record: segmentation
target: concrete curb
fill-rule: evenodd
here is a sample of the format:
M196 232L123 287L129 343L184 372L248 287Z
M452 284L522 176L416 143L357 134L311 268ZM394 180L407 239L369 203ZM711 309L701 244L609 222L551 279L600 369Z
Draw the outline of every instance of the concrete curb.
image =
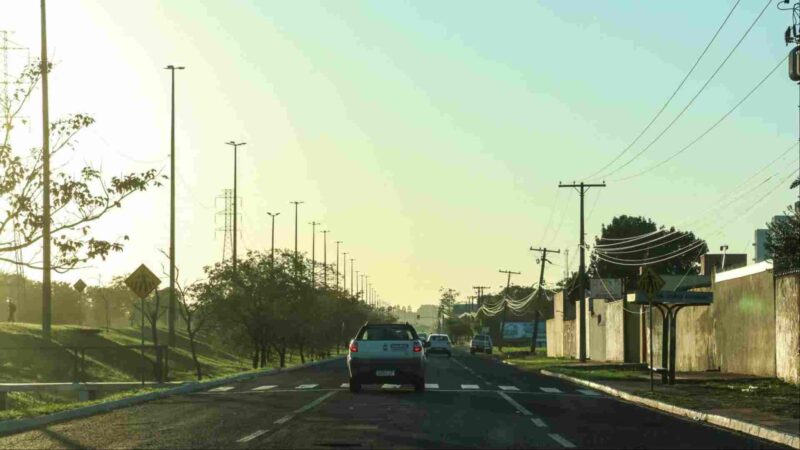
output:
M638 396L601 384L542 369L539 371L544 375L562 379L598 390L627 401L697 421L702 421L723 428L743 433L773 442L788 446L800 450L800 436L784 432L719 415L705 413Z
M136 395L121 399L73 409L38 417L23 419L0 421L0 436L5 436L22 432L65 421L86 417L167 397L200 391L231 383L252 379L271 374L290 372L328 363L345 358L345 356L339 356L282 369L264 369L225 377L213 380L197 382L188 382L178 387L150 393Z

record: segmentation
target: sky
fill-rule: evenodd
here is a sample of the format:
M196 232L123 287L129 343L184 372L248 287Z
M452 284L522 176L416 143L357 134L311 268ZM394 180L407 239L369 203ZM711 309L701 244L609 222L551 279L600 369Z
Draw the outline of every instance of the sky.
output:
M637 136L680 82L734 4L734 0L650 2L622 1L575 2L553 1L462 2L364 1L145 0L131 1L51 0L48 5L48 53L55 66L50 79L51 118L78 111L92 115L97 122L79 136L79 146L61 162L68 171L90 162L110 175L152 168L169 171L170 64L187 66L176 74L177 262L183 283L203 278L203 267L222 259L222 192L233 184L233 156L227 140L247 142L239 151L240 252L270 248L269 211L276 212L276 247L294 246L294 200L305 202L299 208L299 249L311 254L313 220L328 233L328 262L336 261L336 240L354 262L386 303L415 306L436 302L440 287L455 288L465 298L476 284L498 289L506 280L500 269L519 271L512 281L526 286L538 281L539 266L529 246L561 249L546 270L546 282L557 283L568 266L575 271L579 233L579 196L557 184L582 180L607 164ZM674 126L638 158L586 195L586 239L592 243L604 223L621 214L648 216L658 224L692 230L714 250L727 243L730 253L752 253L754 231L796 199L797 192L777 183L797 167L797 149L782 153L798 139L797 94L782 65L755 93L714 130L676 158L643 175L622 181L679 150L719 119L787 54L782 32L792 19L771 1L764 14L721 71ZM97 284L146 264L163 278L169 239L169 190L167 186L133 196L121 208L92 226L98 237L131 236L123 252L55 279ZM760 0L742 0L698 67L654 126L617 162L618 166L650 143L698 91L767 3ZM0 30L12 31L11 39L39 54L39 1L0 0ZM19 147L40 145L40 98L36 96L27 112L32 125L18 129ZM323 260L323 234L317 233L316 257Z

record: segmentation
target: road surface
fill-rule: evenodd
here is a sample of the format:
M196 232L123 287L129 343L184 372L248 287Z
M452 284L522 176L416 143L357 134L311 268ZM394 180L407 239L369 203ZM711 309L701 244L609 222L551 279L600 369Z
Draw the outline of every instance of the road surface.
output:
M449 359L445 356L429 356L426 393L416 394L410 386L366 386L359 395L348 392L346 366L343 359L286 373L278 373L197 393L172 397L24 433L0 438L0 448L326 448L574 448L782 448L771 443L643 408L564 381L523 371L483 355L457 354Z

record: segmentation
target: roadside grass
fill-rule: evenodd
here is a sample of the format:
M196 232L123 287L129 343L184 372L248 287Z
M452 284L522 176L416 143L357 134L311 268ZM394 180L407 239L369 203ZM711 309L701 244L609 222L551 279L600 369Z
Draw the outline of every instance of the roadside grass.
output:
M507 364L513 365L524 370L532 370L537 371L544 368L574 364L579 361L571 358L565 358L547 357L546 352L546 348L536 348L535 354L530 354L530 346L504 346L502 352L496 345L491 356L502 361Z
M117 400L136 395L163 390L163 388L143 388L139 389L116 392L106 396L101 399L81 402L69 401L51 402L27 402L23 405L18 404L16 408L7 410L0 410L0 421L22 419L55 413L79 407L88 406Z
M785 418L800 419L800 386L793 385L777 379L763 378L713 379L704 379L676 380L676 385L662 385L659 373L655 375L655 391L650 393L649 371L633 366L613 368L607 367L592 368L588 367L552 367L548 370L583 379L597 382L610 381L613 387L644 397L686 408L704 411L729 409L748 410L771 414Z

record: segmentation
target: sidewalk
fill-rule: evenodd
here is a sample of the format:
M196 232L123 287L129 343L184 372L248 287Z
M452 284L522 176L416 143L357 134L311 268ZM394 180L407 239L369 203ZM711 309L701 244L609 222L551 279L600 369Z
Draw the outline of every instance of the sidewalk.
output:
M774 379L735 374L712 372L676 373L676 385L663 385L659 374L655 374L654 393L650 391L649 372L638 368L620 365L572 364L568 366L556 366L541 370L542 374L561 378L592 387L629 401L698 420L703 420L716 425L757 436L795 448L800 448L800 387L789 385Z

